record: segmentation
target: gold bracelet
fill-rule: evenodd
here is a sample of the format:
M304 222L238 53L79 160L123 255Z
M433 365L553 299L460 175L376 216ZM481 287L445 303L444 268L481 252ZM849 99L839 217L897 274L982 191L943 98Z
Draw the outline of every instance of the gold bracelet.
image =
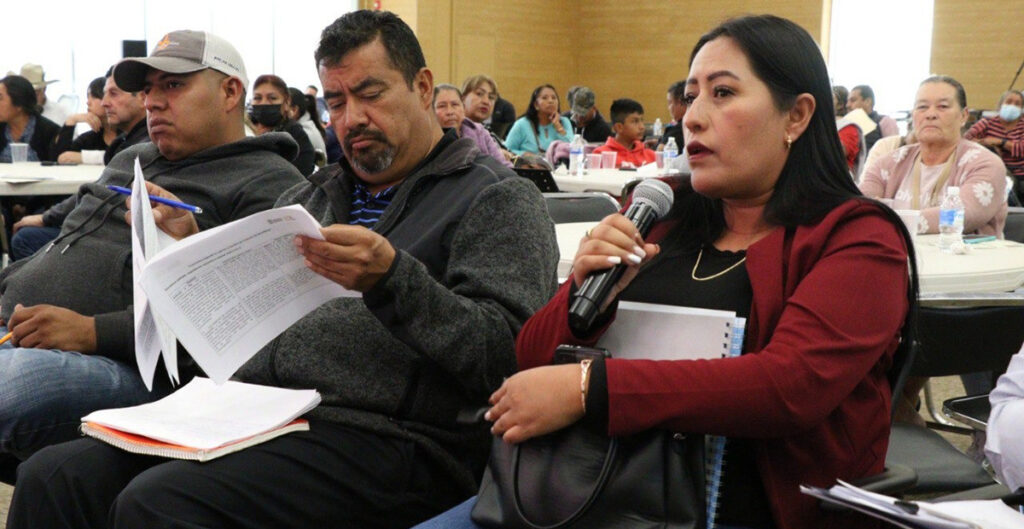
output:
M580 391L582 408L585 415L586 413L586 399L588 390L589 372L593 360L588 358L589 359L583 359L580 363L581 370Z

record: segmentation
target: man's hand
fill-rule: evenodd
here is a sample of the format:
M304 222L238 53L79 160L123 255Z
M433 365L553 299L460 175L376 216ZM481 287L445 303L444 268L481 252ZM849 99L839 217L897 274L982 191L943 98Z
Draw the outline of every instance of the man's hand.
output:
M363 292L370 290L390 268L394 260L396 252L387 239L380 235L363 227L336 224L320 230L326 240L322 241L301 236L295 238L295 244L300 254L305 257L307 267L319 274L340 284L348 289Z
M165 205L151 202L154 219L157 227L175 239L180 240L200 232L193 214L186 210ZM146 181L147 192L151 196L157 196L180 202L179 198L155 184ZM126 206L129 210L125 216L125 221L131 224L131 196L126 201Z
M82 163L82 156L80 152L68 151L59 155L57 161L60 164L78 164Z
M67 119L65 123L66 126L73 126L80 122L84 122L88 124L94 132L98 132L102 127L102 122L99 117L89 112L74 114Z
M19 347L29 348L56 349L86 353L96 352L96 335L94 318L85 316L64 308L44 304L27 307L18 304L6 325L12 334L13 343Z
M12 235L20 229L24 227L44 227L43 217L40 213L35 215L28 215L23 217L12 226Z

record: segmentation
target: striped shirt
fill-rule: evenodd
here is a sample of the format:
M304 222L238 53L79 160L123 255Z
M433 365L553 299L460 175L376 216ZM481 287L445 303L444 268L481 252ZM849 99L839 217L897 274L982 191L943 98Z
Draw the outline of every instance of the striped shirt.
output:
M361 226L371 229L379 220L385 209L391 202L399 186L393 186L376 193L371 193L365 184L357 180L355 184L355 188L352 196L351 211L348 224Z
M983 118L974 124L965 134L965 138L969 140L978 140L989 136L1000 139L1006 140L1005 147L999 149L995 152L1001 157L1008 171L1017 179L1024 179L1024 119L1018 119L1009 129L1006 122L999 118Z

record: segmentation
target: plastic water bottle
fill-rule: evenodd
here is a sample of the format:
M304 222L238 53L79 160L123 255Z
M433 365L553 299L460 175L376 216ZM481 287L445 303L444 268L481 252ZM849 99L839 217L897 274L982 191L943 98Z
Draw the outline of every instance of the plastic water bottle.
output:
M663 132L663 125L660 118L656 118L652 128L652 133L654 137L658 137L662 136Z
M585 163L585 142L580 134L576 134L570 144L569 169L569 175L582 177L584 173Z
M663 150L663 174L671 174L674 160L679 155L679 150L674 137L669 137Z
M939 217L939 249L946 253L953 253L953 246L958 243L962 244L962 238L964 222L964 207L960 197L960 187L948 187L944 198L940 206Z

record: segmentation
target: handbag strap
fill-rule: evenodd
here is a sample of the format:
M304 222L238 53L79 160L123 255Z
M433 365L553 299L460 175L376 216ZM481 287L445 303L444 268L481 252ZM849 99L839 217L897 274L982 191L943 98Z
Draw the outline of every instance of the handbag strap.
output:
M610 441L601 470L591 491L584 502L566 519L550 525L540 525L530 520L523 508L519 488L520 452L521 444L517 444L513 451L513 486L514 504L519 518L533 529L557 529L566 527L581 517L594 502L608 481L618 448L618 439L613 437Z

